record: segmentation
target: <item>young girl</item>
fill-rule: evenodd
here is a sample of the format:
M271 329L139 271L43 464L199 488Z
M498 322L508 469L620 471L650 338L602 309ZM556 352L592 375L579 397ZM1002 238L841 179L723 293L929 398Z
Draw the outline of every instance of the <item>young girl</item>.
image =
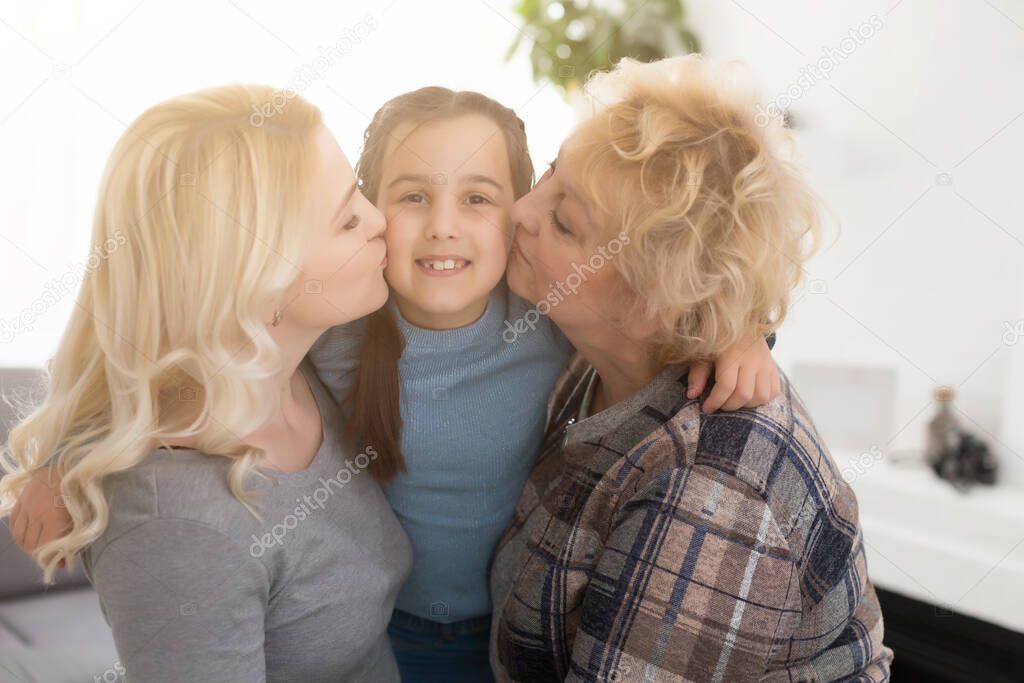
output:
M363 193L384 213L387 223L388 264L385 273L392 292L387 306L368 318L328 330L309 351L317 372L344 407L344 431L394 464L384 492L413 544L413 568L398 597L389 632L404 681L491 681L488 650L491 607L486 576L492 551L509 522L543 436L548 393L573 350L544 312L509 292L503 280L513 229L508 213L514 201L531 190L533 175L523 123L514 112L481 94L428 87L396 97L379 110L368 128L356 171ZM719 381L704 407L736 409L749 402L759 388L736 377L770 378L775 368L765 341L758 339L729 350L715 367ZM575 278L549 283L549 308L575 295L602 264L582 263ZM701 364L691 372L690 396L700 395L711 364Z

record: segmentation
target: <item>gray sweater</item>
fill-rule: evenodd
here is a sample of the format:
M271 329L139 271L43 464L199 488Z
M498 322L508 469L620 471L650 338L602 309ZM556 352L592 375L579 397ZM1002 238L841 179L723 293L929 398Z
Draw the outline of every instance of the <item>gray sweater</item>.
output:
M103 482L111 506L110 522L104 534L83 553L86 571L97 591L129 681L151 683L192 680L244 682L253 681L399 681L397 667L385 632L398 590L411 569L411 545L377 484L365 470L375 453L345 454L339 449L337 407L306 361L301 366L320 407L325 439L307 470L294 473L267 472L274 480L267 483L252 475L246 488L263 491L255 504L264 521L257 520L231 494L226 483L230 460L189 449L159 449L148 454L140 464Z

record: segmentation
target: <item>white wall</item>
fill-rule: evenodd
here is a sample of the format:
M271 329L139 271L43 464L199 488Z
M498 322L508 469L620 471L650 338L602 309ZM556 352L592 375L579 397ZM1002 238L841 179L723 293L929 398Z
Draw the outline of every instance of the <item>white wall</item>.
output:
M764 79L769 99L797 82L803 68L822 59L826 47L840 48L849 31L874 20L878 28L837 63L829 78L817 81L793 102L803 159L815 184L841 225L839 240L809 265L809 280L814 281L785 325L776 354L785 367L808 362L891 366L898 372L895 427L887 444L863 444L863 448L918 449L934 407L929 405L932 388L939 383L957 386L960 417L998 449L1009 480L1024 485L1024 391L1024 345L1004 344L1004 332L1024 317L1024 174L1020 161L1024 141L1024 5L1006 0L893 0L858 3L810 3L793 0L723 2L690 0L692 15L708 55L737 57L750 63ZM1007 380L1013 354L1018 368L1016 384ZM950 174L951 184L940 184L939 174Z
M797 83L803 68L820 60L826 47L842 49L849 30L876 19L873 34L836 62L831 75L802 90L794 105L803 157L815 184L841 224L840 239L809 266L809 287L783 329L777 355L786 369L801 363L889 366L898 372L895 426L883 449L918 448L934 385L957 385L963 420L996 443L1010 478L1024 485L1024 390L1024 346L1003 343L1005 328L1024 318L1024 205L1019 155L1024 140L1024 6L1011 0L874 0L866 3L688 0L692 20L710 56L746 59L763 80L768 98ZM304 94L319 104L350 159L357 155L362 131L377 106L399 92L431 83L483 90L520 111L527 124L537 166L552 157L574 117L553 87L533 84L524 53L506 65L501 57L517 31L508 0L434 2L378 0L364 3L183 1L156 0L91 3L78 1L7 4L0 12L0 54L7 82L0 95L0 325L37 304L30 330L8 339L0 329L0 364L39 364L51 355L73 305L76 267L86 256L95 191L106 155L125 124L145 107L163 98L203 86L239 80L282 84L370 14L377 26ZM52 304L38 303L53 280L64 278L72 286ZM952 184L937 184L939 174L950 174Z
M297 68L313 69L320 50L356 33L361 23L375 26L338 59L302 94L318 104L351 162L356 159L368 119L387 98L428 84L483 91L515 109L525 121L536 166L540 167L552 158L574 119L571 110L552 86L534 84L524 51L507 64L502 57L518 31L510 3L469 0L433 4L410 0L359 2L260 2L137 0L87 3L82 0L50 1L0 6L0 63L4 64L5 87L0 90L0 286L0 365L41 364L51 356L74 304L81 264L87 256L95 196L106 156L127 124L150 105L176 94L228 82L260 82L282 87L296 79ZM19 315L29 321L28 330L15 335L7 329Z

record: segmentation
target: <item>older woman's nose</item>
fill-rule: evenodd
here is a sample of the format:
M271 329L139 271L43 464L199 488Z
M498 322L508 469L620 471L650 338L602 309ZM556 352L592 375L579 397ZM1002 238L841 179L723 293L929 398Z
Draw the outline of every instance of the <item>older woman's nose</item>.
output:
M531 191L514 203L510 212L510 217L516 232L521 230L532 236L536 235L540 225L537 215L540 213L533 200L534 191Z

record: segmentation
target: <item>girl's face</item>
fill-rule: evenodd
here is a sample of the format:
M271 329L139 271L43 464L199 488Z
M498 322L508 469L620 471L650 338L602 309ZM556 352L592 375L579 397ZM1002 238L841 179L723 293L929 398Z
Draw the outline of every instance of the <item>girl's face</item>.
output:
M536 305L545 299L549 305L548 316L565 331L605 326L614 321L623 301L617 272L611 262L623 243L593 246L596 224L587 207L573 188L571 170L566 163L556 160L531 191L516 202L510 212L515 231L508 268L508 284L514 293Z
M384 159L378 201L387 221L388 266L385 273L403 317L416 326L434 329L450 329L471 324L484 313L490 293L502 279L507 262L510 233L509 211L514 198L509 159L503 132L486 116L472 114L397 127Z
M312 233L300 274L283 296L279 307L293 322L310 327L325 328L355 320L380 308L387 301L388 291L383 275L387 252L384 235L386 225L382 214L356 188L353 170L334 137L324 126L317 133L317 146L321 163L317 181L311 196L314 205Z

